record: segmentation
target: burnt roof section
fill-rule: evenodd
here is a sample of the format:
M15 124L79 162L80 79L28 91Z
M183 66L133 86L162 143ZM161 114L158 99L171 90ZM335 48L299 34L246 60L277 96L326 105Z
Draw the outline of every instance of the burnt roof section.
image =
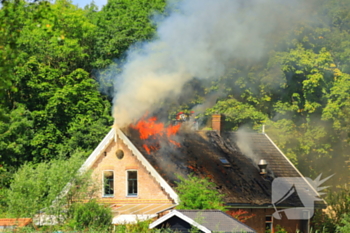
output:
M271 205L271 198L272 194L271 185L274 178L279 177L300 177L299 173L293 166L274 145L265 134L253 133L246 133L242 136L239 132L226 132L219 135L214 131L190 131L180 130L178 134L171 139L176 141L180 146L175 145L167 140L153 141L139 139L138 131L132 128L122 130L130 140L165 180L172 186L176 186L177 179L176 174L185 175L192 173L197 176L208 179L215 184L218 191L226 196L224 200L227 204L260 206L263 205ZM282 207L303 206L297 194L293 194L286 200L278 205ZM259 159L265 159L268 164L267 170L268 174L265 176L260 175L258 165ZM157 149L148 153L144 148L144 144ZM229 162L230 166L221 162L223 158Z

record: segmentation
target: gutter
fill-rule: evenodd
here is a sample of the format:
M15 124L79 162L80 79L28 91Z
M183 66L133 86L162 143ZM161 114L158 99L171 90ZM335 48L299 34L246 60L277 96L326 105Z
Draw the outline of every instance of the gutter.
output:
M226 202L225 207L232 208L252 209L274 209L274 207L272 204L268 204L258 205L246 203L227 203ZM323 209L327 208L327 205L323 204L319 204L315 203L314 208L315 209ZM300 206L276 206L276 208L280 208L285 209L291 208L302 207Z

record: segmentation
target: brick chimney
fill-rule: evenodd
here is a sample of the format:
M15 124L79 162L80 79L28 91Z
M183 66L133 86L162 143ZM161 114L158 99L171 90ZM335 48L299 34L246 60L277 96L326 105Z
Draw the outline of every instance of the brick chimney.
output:
M224 116L221 114L213 114L212 117L212 129L216 131L220 134L223 129Z

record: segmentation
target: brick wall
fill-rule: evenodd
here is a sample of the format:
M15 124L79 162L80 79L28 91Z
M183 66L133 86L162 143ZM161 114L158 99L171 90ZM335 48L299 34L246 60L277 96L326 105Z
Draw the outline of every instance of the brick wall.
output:
M254 214L255 216L247 220L243 223L245 224L257 231L257 233L266 233L266 216L271 216L275 211L276 210L270 208L262 209L258 208L246 209L247 208L241 210L249 211L248 212L247 216L248 215ZM278 225L284 229L289 233L294 233L301 229L301 221L299 220L291 220L287 219L282 213L282 218L283 219L279 220L273 218L272 223L273 221L273 229L272 233L276 231ZM240 209L229 209L232 210L237 211Z
M96 179L99 187L98 198L103 202L120 204L129 203L172 203L172 201L162 189L161 187L132 153L122 141L121 139L117 138L117 142L113 141L109 145L92 167L93 171L92 175L94 179ZM102 195L103 185L102 187L103 173L106 169L114 172L114 197L103 197ZM137 197L127 197L127 170L137 170L138 186L138 193ZM117 158L116 154L117 150L122 150L125 156L121 159Z

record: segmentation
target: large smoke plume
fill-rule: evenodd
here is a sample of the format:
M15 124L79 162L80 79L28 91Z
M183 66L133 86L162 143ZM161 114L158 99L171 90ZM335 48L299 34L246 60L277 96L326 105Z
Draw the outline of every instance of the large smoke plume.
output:
M114 78L115 89L113 113L116 125L123 126L137 120L147 112L151 113L158 108L160 103L171 96L175 98L180 94L184 84L194 78L201 79L214 79L224 75L229 62L238 58L253 60L261 58L266 53L267 47L273 43L271 36L275 32L292 27L297 20L305 17L308 8L305 1L297 0L292 1L284 0L185 0L172 3L174 10L167 17L157 24L157 34L154 40L143 43L140 49L128 51L126 61L122 68L122 72Z

